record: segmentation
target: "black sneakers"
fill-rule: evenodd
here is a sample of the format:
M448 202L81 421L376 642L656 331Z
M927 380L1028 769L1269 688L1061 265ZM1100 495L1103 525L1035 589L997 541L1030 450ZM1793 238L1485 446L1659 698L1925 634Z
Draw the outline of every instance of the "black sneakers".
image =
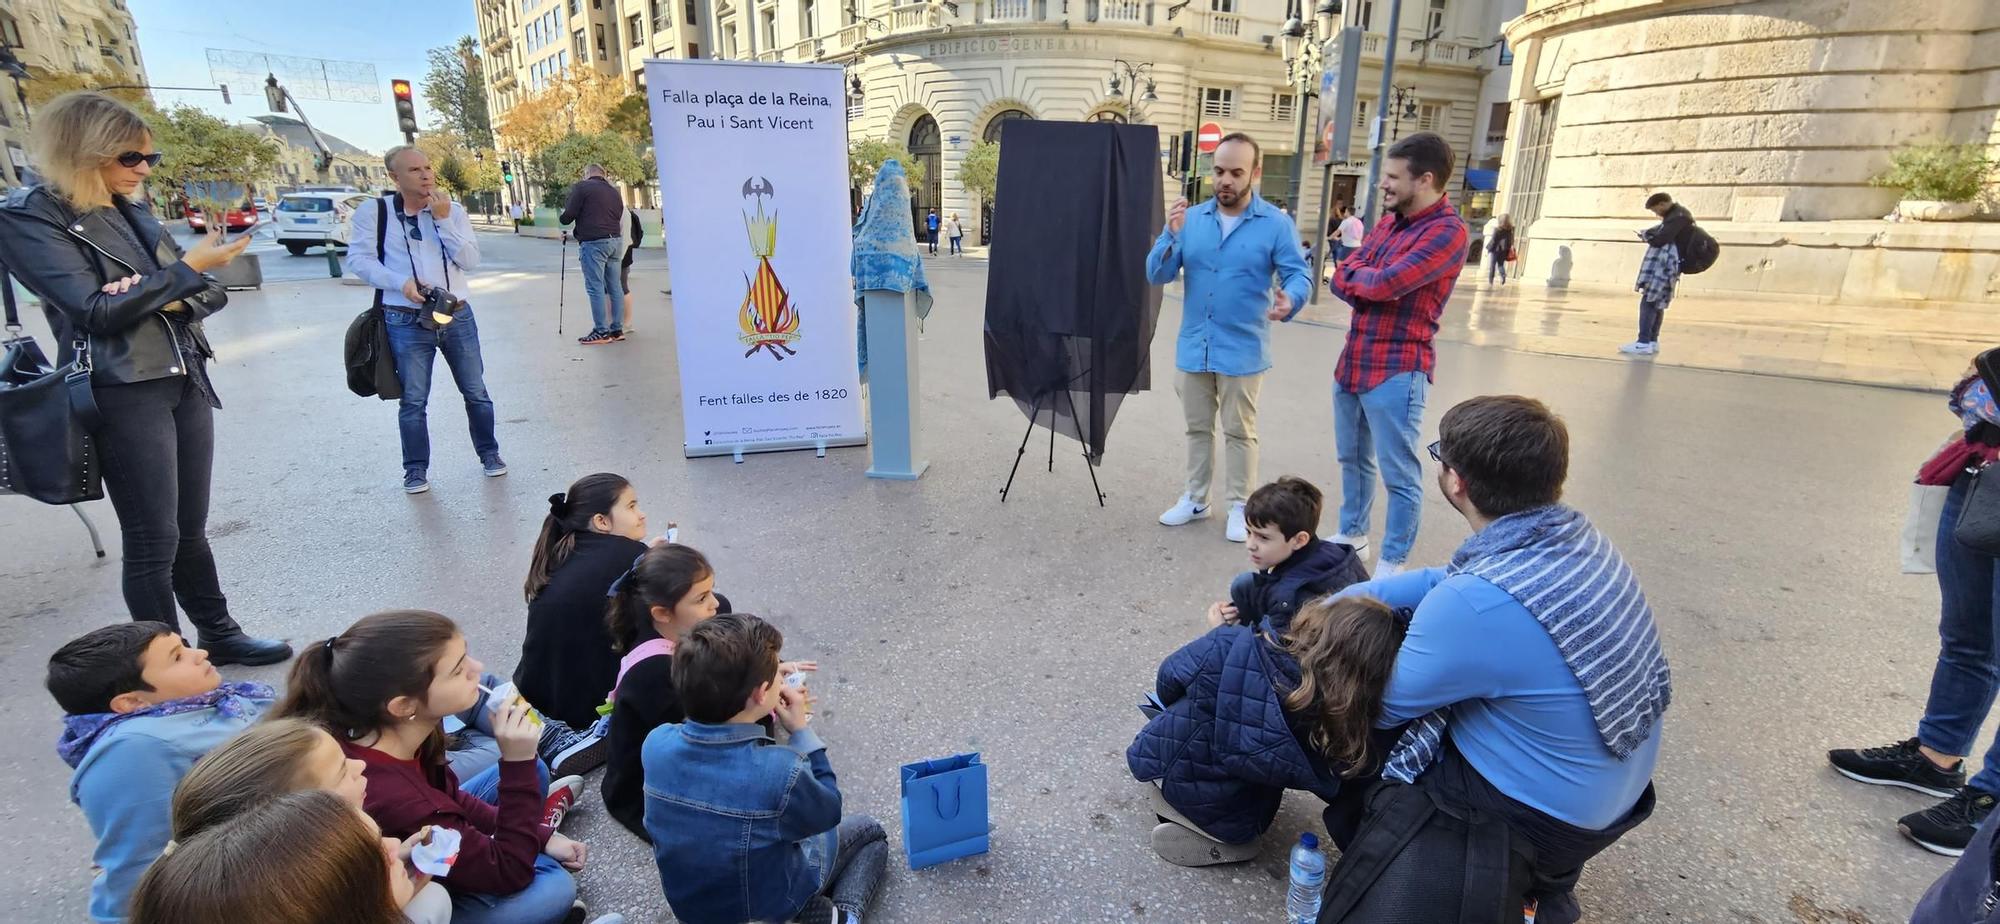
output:
M1900 787L1942 798L1955 796L1965 786L1966 777L1962 762L1950 771L1941 769L1920 753L1918 739L1913 738L1890 745L1863 749L1837 749L1828 752L1828 759L1836 771L1851 779L1868 784Z
M1898 823L1898 830L1924 849L1946 856L1956 857L1962 854L1978 828L1992 811L1996 803L1996 795L1968 786L1932 808L1905 816Z
M609 331L598 329L594 329L577 340L581 345L600 345L615 342L623 338Z

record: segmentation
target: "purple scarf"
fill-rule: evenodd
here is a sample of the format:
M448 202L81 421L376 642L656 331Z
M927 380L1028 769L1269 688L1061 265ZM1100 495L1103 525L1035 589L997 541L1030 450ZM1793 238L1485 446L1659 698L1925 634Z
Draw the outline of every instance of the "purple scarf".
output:
M254 714L258 706L250 700L271 700L276 695L270 686L251 682L228 682L209 692L157 704L127 713L104 713L67 716L57 746L58 755L73 769L79 765L97 740L118 723L143 717L175 715L212 708L223 718L238 718Z

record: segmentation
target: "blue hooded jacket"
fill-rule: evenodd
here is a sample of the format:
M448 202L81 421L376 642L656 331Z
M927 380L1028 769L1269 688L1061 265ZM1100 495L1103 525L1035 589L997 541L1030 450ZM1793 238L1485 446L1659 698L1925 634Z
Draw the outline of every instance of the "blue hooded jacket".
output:
M1295 613L1310 601L1369 579L1367 569L1351 547L1316 538L1270 570L1247 572L1236 578L1231 587L1231 601L1238 609L1237 622L1253 628L1268 629L1275 635L1285 634Z
M1282 696L1297 686L1301 672L1295 660L1276 643L1242 625L1224 625L1185 646L1161 663L1156 692L1166 709L1143 728L1127 752L1128 765L1136 780L1159 781L1165 800L1211 836L1228 843L1248 843L1272 823L1286 789L1304 789L1330 802L1340 789L1339 769L1303 746L1292 719L1281 706Z

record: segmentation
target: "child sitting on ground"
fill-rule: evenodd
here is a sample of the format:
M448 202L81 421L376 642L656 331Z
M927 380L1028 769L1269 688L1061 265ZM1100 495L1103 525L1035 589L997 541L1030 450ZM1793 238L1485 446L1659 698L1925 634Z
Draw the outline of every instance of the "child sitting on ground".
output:
M70 797L82 809L97 840L89 913L94 921L124 921L133 888L170 839L170 803L175 785L201 756L254 722L273 702L273 690L257 683L224 683L203 650L187 647L176 632L162 622L138 621L100 628L63 646L49 659L46 687L67 715L56 751L73 770Z
M465 639L451 620L434 612L399 609L366 616L340 634L309 646L294 663L286 698L275 708L276 715L306 718L338 737L347 756L364 762L366 810L389 837L408 837L428 826L450 828L461 836L459 854L444 882L453 899L455 919L489 921L554 922L581 913L572 872L584 867L586 846L555 832L561 809L582 787L582 778L570 777L551 784L536 751L539 735L529 706L517 696L494 703L491 723L501 756L497 766L461 783L446 761L442 719L474 707L481 699L482 664L470 656Z
M736 614L715 617L692 628L678 643L673 658L673 682L688 718L682 724L661 726L644 743L645 827L651 835L664 893L677 919L688 924L736 924L745 920L841 924L859 922L884 874L889 854L884 831L874 819L858 815L843 817L842 799L822 741L808 728L810 693L780 678L781 632L755 616ZM791 737L782 747L756 722L774 713Z
M175 844L186 843L206 831L229 822L286 793L318 789L334 793L359 813L363 811L367 786L363 762L347 757L337 741L320 727L298 718L274 718L258 723L207 754L190 769L174 792L172 807L172 832ZM452 914L451 900L443 886L419 871L407 873L414 889L397 897L403 918L410 924L449 924ZM422 830L397 847L398 860L406 860L412 847L427 835Z
M1313 484L1293 476L1284 476L1255 490L1245 504L1246 548L1253 570L1240 575L1230 585L1230 600L1210 606L1211 623L1219 619L1255 628L1267 628L1282 636L1293 615L1309 601L1368 579L1369 574L1353 548L1319 539L1316 534L1322 511L1323 495Z
M1284 634L1211 620L1214 629L1169 657L1159 668L1156 693L1164 710L1150 720L1127 751L1128 765L1135 778L1148 783L1159 821L1151 835L1152 845L1164 860L1186 867L1252 860L1257 854L1256 839L1271 825L1286 789L1304 789L1332 802L1343 780L1370 774L1381 757L1370 736L1406 625L1386 606L1369 598L1317 599L1298 612Z

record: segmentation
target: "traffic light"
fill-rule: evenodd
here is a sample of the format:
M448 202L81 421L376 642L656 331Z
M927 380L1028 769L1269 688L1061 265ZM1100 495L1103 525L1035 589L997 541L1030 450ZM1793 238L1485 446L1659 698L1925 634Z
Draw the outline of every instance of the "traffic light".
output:
M412 83L404 79L394 79L391 84L399 128L406 136L414 134L418 129L412 96Z
M504 182L511 183L514 181L514 175L510 160L501 160L500 167Z

